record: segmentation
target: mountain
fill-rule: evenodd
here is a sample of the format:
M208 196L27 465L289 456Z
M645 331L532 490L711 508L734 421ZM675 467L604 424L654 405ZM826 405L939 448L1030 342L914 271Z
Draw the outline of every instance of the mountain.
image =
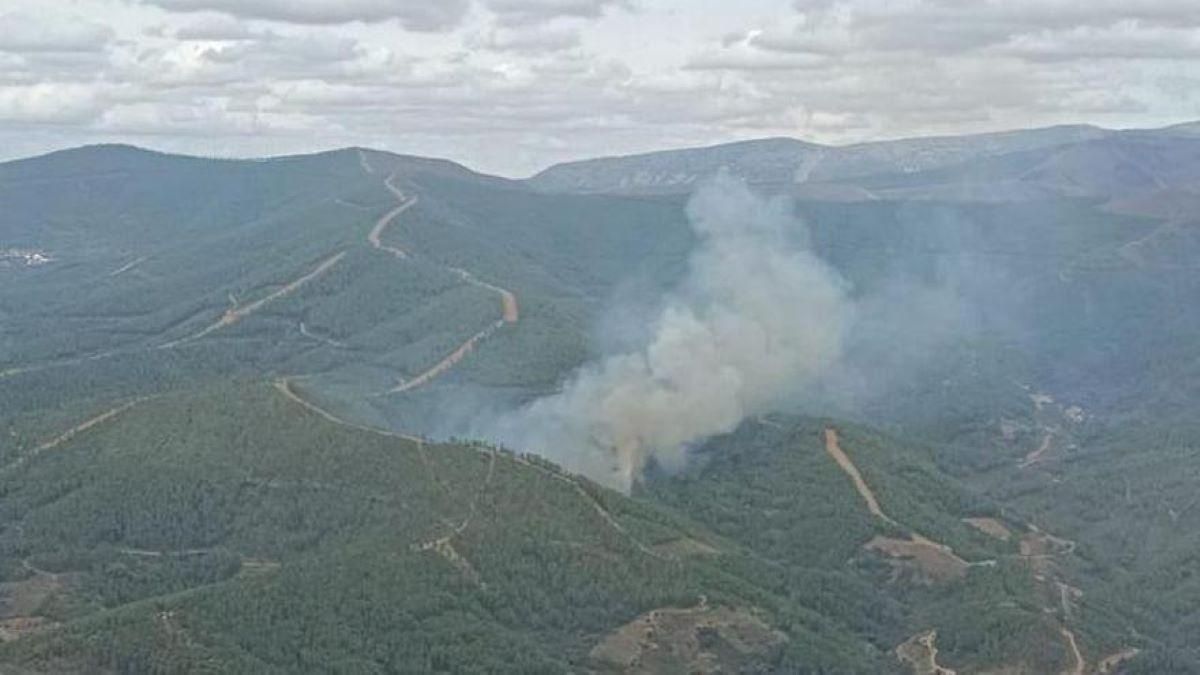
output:
M784 185L810 183L829 183L862 176L895 173L911 173L942 168L976 159L1103 138L1114 133L1091 126L1065 126L1042 129L961 136L925 138L865 143L845 146L826 146L784 138L739 142L706 148L665 151L622 157L594 159L552 166L528 180L531 185L546 192L633 193L686 191L700 179L724 167L754 184Z
M1200 672L1194 640L1197 428L1200 317L1187 309L1199 290L1198 145L1179 130L1133 132L1067 128L830 148L781 139L575 165L523 182L482 175L450 162L358 149L256 161L179 157L123 146L94 146L0 165L0 660L0 672L936 672ZM629 344L648 314L686 280L697 238L684 214L691 183L727 165L767 193L788 195L799 222L783 235L827 265L853 307L837 377L690 449L683 466L650 465L630 494L616 493L539 458L469 440L482 419L563 389L582 365Z

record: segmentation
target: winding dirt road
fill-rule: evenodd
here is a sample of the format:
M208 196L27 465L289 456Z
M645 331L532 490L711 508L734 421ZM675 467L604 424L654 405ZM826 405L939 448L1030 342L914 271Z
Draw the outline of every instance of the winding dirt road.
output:
M1064 671L1064 675L1085 675L1086 667L1086 662L1078 646L1074 633L1065 627L1061 627L1060 631L1069 649L1073 656L1074 662L1073 666L1069 669Z
M501 327L517 323L520 317L519 303L515 294L506 289L478 279L467 270L450 266L450 271L458 275L463 281L497 294L500 298L502 313L499 320L473 335L442 359L425 371L414 377L398 384L384 393L391 394L404 393L423 386L452 368L473 352L479 343L490 337ZM367 240L374 249L389 253L399 259L409 259L409 252L382 242L383 232L404 213L418 203L419 197L405 192L394 183L396 177L393 173L383 183L398 201L398 205L382 216L368 234ZM374 174L374 169L360 151L360 161L368 174Z
M346 427L379 435L400 439L420 444L424 444L424 439L414 436L354 423L344 420L302 397L294 391L289 380L285 378L276 381L274 385L276 389L293 402L305 408L311 412L335 424Z
M408 259L408 254L404 250L381 243L381 237L385 229L390 225L402 214L418 203L419 199L416 195L410 197L393 184L394 175L385 180L385 186L398 200L399 204L380 218L368 234L368 240L373 248L390 253L399 259Z

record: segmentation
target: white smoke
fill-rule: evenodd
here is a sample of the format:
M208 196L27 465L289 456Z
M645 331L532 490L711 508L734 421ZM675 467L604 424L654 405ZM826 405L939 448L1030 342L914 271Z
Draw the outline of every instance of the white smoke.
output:
M698 240L684 282L666 298L643 346L581 368L560 393L537 401L501 421L493 436L512 446L539 453L616 488L628 490L652 458L668 470L681 467L690 444L733 429L747 417L768 413L784 405L793 393L814 382L838 362L853 309L846 284L835 271L795 242L808 239L788 200L759 198L740 180L722 174L700 186L686 210Z

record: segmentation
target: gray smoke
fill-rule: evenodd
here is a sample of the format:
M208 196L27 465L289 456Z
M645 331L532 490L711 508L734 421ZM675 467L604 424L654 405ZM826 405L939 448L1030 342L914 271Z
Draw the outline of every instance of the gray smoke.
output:
M854 311L847 284L838 273L807 250L804 226L795 218L790 200L757 196L740 180L722 174L700 186L688 204L687 213L698 240L684 281L666 297L643 344L580 369L559 394L540 399L502 420L490 435L511 446L535 452L617 488L628 490L652 458L669 471L682 466L689 446L708 437L733 430L745 418L778 410L808 385L822 379L839 361Z

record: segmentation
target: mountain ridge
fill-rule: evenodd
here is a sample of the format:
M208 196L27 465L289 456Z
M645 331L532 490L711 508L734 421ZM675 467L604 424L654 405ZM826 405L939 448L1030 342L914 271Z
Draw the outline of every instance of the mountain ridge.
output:
M860 152L866 150L891 149L934 144L975 143L1044 135L1082 138L1141 133L1179 133L1190 135L1200 130L1200 121L1190 121L1160 127L1140 128L1112 128L1086 123L1067 123L1042 127L1004 129L993 131L922 136L904 136L892 139L856 141L845 143L823 143L790 136L767 136L716 143L591 157L554 163L526 177L510 177L478 171L465 162L443 157L420 155L363 146L349 146L308 152L246 157L207 155L169 151L123 142L105 142L66 147L32 155L0 160L0 166L28 161L70 156L82 153L107 151L132 152L168 158L181 158L225 162L266 162L311 159L357 153L362 153L409 162L419 162L431 166L437 165L467 172L475 177L517 184L524 183L535 185L548 182L547 175L567 168L590 163L646 159L656 157L766 148L773 150L783 148L822 152Z

